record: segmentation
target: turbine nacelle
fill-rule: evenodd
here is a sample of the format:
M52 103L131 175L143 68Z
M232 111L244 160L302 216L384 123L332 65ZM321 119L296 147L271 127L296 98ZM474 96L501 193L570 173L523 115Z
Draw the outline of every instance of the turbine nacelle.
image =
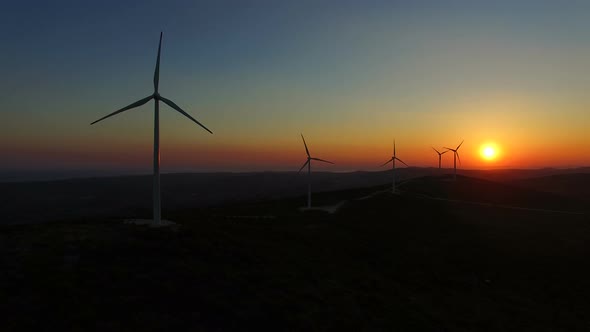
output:
M410 166L408 165L400 159L396 157L396 149L395 140L393 140L393 156L387 161L383 164L382 163L381 167L387 165L387 164L396 160L402 163L408 167Z
M305 140L302 134L301 135L303 141L307 156L307 160L306 161L300 169L299 172L301 172L306 165L311 164L312 159L313 160L331 164L336 164L330 161L317 158L311 156Z
M445 149L455 152L456 154L459 148L460 148L464 141L463 139L462 142L454 149L446 147L444 147Z
M446 150L442 152L438 151L436 148L432 147L433 150L440 156L443 154L448 152L450 150Z
M409 167L411 166L408 165L400 159L396 157L392 157L392 158L388 160L388 161L381 165L382 168L384 166L395 160L399 161L400 162L406 166Z

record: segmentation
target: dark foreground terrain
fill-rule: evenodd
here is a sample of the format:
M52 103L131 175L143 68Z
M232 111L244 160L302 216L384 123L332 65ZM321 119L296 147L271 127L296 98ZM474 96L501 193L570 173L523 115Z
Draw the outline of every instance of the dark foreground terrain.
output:
M119 218L89 217L38 224L0 226L0 282L2 331L22 330L105 331L205 330L210 331L244 330L487 331L590 331L590 222L587 200L463 176L454 182L447 177L423 177L400 184L401 195L390 194L385 186L327 192L314 196L317 205L332 205L345 201L337 212L299 211L304 197L268 199L207 207L167 209L163 215L179 224L175 227L157 228L124 224Z

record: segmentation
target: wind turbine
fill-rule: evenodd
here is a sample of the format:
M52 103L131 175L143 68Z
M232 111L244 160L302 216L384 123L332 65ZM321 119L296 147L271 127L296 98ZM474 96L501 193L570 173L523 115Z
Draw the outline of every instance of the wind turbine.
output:
M446 150L442 152L440 152L436 149L433 147L431 148L437 153L439 158L438 159L438 167L440 171L441 167L441 160L442 154L446 153L450 150Z
M301 135L305 148L307 156L307 160L306 161L301 168L300 167L299 173L304 169L307 164L308 168L308 198L307 209L311 208L311 161L313 160L327 163L331 164L335 164L334 163L329 161L318 158L312 157L311 156L307 146L304 138L302 134Z
M128 110L141 106L153 99L154 101L154 141L153 164L153 225L160 225L161 221L160 179L160 160L159 137L159 102L161 101L188 118L207 131L212 134L211 131L183 110L172 101L161 96L158 91L159 83L159 78L160 56L162 40L162 31L160 37L156 64L155 69L153 82L154 84L154 92L150 95L99 119L91 123L92 125L105 119Z
M453 149L446 147L444 148L448 151L453 151L454 153L454 180L456 180L457 167L456 169L457 158L459 161L459 163L461 163L458 151L462 144L463 144L464 140L462 140L462 142L454 149Z
M396 189L395 188L395 166L396 160L402 163L408 167L409 167L407 164L400 159L396 157L396 151L395 140L393 140L393 156L386 162L382 165L380 166L382 167L386 165L391 162L392 162L392 193L395 193Z

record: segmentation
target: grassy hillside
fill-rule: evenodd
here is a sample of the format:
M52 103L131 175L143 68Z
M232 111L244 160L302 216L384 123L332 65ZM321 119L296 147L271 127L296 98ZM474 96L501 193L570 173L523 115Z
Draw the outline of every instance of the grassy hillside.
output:
M463 177L457 185L434 178L425 178L401 185L404 195L391 195L386 186L325 193L315 196L317 204L346 203L334 215L319 211L299 212L304 197L273 200L262 200L209 208L193 208L167 211L165 215L178 223L178 227L158 229L124 224L118 219L90 218L32 225L0 226L1 272L0 276L1 310L6 318L2 330L33 329L144 331L185 329L217 331L234 330L291 330L510 331L586 331L590 325L590 273L587 261L589 254L590 224L587 216L510 209L436 200L419 195L413 187L423 188L431 194L459 198L470 188L479 194L476 199L499 196L518 199L513 204L527 202L518 200L530 194L542 202L555 196L523 191L515 196L507 186Z

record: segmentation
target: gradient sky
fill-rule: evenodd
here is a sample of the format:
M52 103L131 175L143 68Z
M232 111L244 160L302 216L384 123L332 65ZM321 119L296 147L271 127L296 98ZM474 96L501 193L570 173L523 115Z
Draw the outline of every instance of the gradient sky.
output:
M161 149L162 171L208 171L297 170L306 158L299 134L304 133L313 155L335 161L337 166L317 167L326 170L374 170L391 156L391 139L396 138L398 156L412 166L436 166L437 157L430 147L453 146L466 139L460 151L464 168L526 168L590 166L590 1L270 1L52 1L23 1L4 4L0 16L1 51L0 56L0 147L3 169L77 169L150 170L153 139L153 102L89 127L92 121L150 94L159 33L164 30L160 83L160 91L215 132L212 136L165 105L161 106ZM497 144L500 156L491 163L479 156L480 146L488 141ZM452 159L449 153L443 157L443 166L452 167Z

